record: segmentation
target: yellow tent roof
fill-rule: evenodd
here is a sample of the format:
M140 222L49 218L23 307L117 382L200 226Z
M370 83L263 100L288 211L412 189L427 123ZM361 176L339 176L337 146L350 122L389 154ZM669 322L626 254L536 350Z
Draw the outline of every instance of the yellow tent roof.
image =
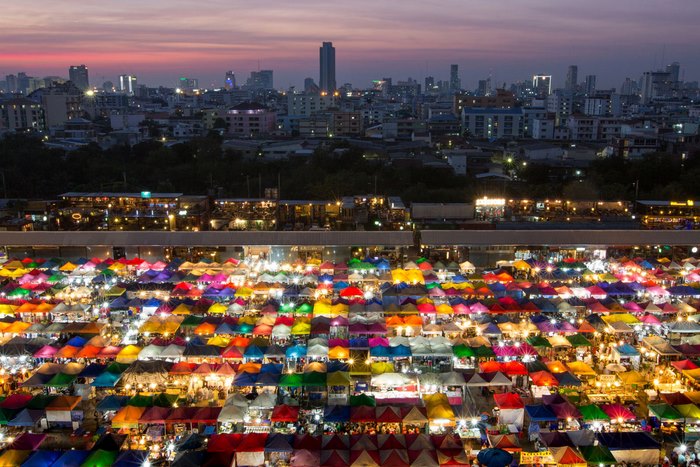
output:
M340 346L336 346L329 349L328 356L329 359L347 359L349 356L349 351L347 348Z
M238 297L247 297L251 296L254 292L252 289L246 287L242 287L237 290L236 289L235 296Z
M516 269L521 270L530 270L531 266L526 262L522 260L518 260L514 262L513 262L512 266Z
M299 321L300 322L295 322L291 329L291 334L294 335L306 335L310 334L311 327L310 323Z
M112 427L117 429L126 428L138 428L138 421L145 411L147 407L139 407L127 405L118 411L112 420Z
M10 261L3 264L2 267L4 269L23 269L24 267L23 263L21 261L15 260L14 261Z
M349 372L335 371L337 372L327 373L327 386L350 386Z
M187 315L191 313L191 308L187 305L184 303L180 303L172 312L172 314L179 315Z
M393 363L389 362L372 362L370 368L371 366L371 374L376 375L387 373L391 373L396 372Z
M230 339L220 336L216 336L211 338L207 341L207 345L211 345L221 347L226 347L230 341Z
M675 405L674 408L685 418L700 420L700 408L694 404L682 404L680 405Z
M117 355L115 359L118 363L132 363L137 360L138 355L141 350L141 347L134 345L128 345L121 349Z
M59 266L59 270L65 272L70 271L74 271L78 266L70 262L66 262L65 264L60 267Z
M433 394L428 394L423 396L429 420L445 420L454 422L455 418L455 414L450 405L446 395L441 393L435 393Z
M210 306L208 310L209 313L225 313L227 310L227 306L217 302Z
M626 385L644 384L647 382L645 378L639 372L635 371L630 371L626 372L622 372L617 375L622 381Z
M566 362L569 369L573 374L578 375L592 376L596 376L596 372L587 364L583 362L579 361Z
M634 316L628 313L620 313L601 317L605 322L609 324L617 322L622 322L626 324L631 325L641 324L641 322Z
M451 306L443 303L444 304L437 305L436 310L438 314L453 314L453 310Z
M9 449L3 453L0 457L0 467L15 467L20 465L28 458L32 451L26 450L19 450Z
M330 301L323 299L325 300L319 300L314 304L313 311L314 314L325 314L330 313L331 309L331 305Z

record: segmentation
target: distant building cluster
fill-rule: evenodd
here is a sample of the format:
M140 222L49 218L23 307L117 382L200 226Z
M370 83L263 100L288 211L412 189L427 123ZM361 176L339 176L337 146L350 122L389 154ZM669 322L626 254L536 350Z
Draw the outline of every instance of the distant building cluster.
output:
M221 135L225 146L246 156L270 159L310 156L322 141L344 139L364 149L366 158L382 158L393 164L441 167L460 175L510 179L517 178L517 168L531 161L549 165L571 178L584 177L587 165L598 157L620 156L633 159L658 151L682 155L699 142L700 92L697 81L684 81L681 65L675 61L661 70L644 71L638 79L626 78L619 88L600 89L596 75L580 75L577 65L569 66L564 77L543 71L509 85L497 82L492 75L480 80L469 90L461 78L459 64L451 64L442 80L427 75L423 81L385 77L374 80L367 89L339 82L336 73L336 49L331 42L323 42L319 49L318 77L307 77L302 88L276 89L272 69L257 69L244 76L236 70L224 71L219 86L203 86L197 77L181 76L170 86L149 87L138 80L136 74L126 71L111 81L96 84L86 64L70 65L67 78L55 76L36 78L21 72L0 78L0 133L31 132L41 135L48 145L70 150L95 142L106 148L115 145L132 145L154 138L168 145L213 133Z

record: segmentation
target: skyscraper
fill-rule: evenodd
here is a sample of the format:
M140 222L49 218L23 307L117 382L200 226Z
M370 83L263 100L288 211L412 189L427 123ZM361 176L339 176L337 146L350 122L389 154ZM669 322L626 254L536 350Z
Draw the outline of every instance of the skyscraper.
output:
M132 94L134 93L137 85L137 77L132 75L128 75L124 74L125 75L120 75L119 80L119 89L120 91Z
M461 88L461 82L459 76L459 70L457 64L451 64L450 69L450 92L458 92Z
M551 79L552 79L551 75L545 75L541 74L539 75L534 75L533 77L532 86L536 96L541 98L546 97L550 95L552 90Z
M668 80L672 82L673 83L677 83L679 81L680 75L680 66L679 62L674 62L666 66L666 72L670 74L670 79Z
M224 85L225 89L230 90L235 89L236 87L236 80L235 73L232 71L227 71L225 77L225 81Z
M575 65L571 65L568 67L565 88L568 91L574 91L578 83L577 79L578 71L578 67Z
M83 65L75 65L69 67L69 79L79 90L85 91L89 89L89 82L88 69L86 65L82 64Z
M320 75L319 86L320 90L331 93L336 90L335 59L335 49L332 45L332 42L323 42L319 50L320 56Z
M252 71L249 78L246 83L246 88L253 90L267 90L274 89L273 80L273 70L262 70L258 71Z
M585 79L585 91L587 96L591 96L595 93L596 87L596 75L587 75Z

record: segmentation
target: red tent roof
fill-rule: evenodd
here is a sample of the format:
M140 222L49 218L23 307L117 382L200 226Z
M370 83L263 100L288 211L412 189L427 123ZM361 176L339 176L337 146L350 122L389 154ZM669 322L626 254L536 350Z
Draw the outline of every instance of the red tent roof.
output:
M521 399L519 395L514 393L505 393L501 394L494 394L494 399L499 409L517 409L524 408L524 404Z
M294 422L298 421L299 415L299 406L291 406L284 404L275 406L275 407L270 418L271 422Z

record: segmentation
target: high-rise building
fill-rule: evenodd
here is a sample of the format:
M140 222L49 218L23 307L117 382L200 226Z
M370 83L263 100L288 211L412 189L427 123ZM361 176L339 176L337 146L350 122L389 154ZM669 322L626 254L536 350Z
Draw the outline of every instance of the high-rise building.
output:
M450 64L450 92L458 92L461 88L461 81L459 77L459 73L458 64Z
M9 74L11 75L6 75L6 89L8 93L15 93L18 91L17 80L17 76L13 74Z
M587 96L591 96L595 93L596 87L596 75L587 75L585 79L585 92Z
M30 77L24 72L19 72L17 76L17 92L21 93L26 94L30 86Z
M119 80L119 90L127 93L132 94L135 92L137 85L137 77L133 75L129 75L123 74L125 75L120 75Z
M637 82L627 77L623 83L621 87L620 94L624 96L630 96L636 94L638 90Z
M535 93L536 97L544 98L551 94L552 88L551 80L552 80L551 75L538 74L533 76L532 86Z
M252 71L249 78L246 83L246 87L252 90L267 90L274 89L273 80L273 70L262 70L258 71Z
M479 96L490 96L492 93L491 83L491 79L490 77L487 79L478 81L478 86L476 95Z
M319 91L319 87L315 82L313 78L309 77L306 77L304 81L304 92L307 93L318 93Z
M669 80L673 83L675 83L679 82L680 74L680 66L679 62L674 62L666 66L666 71L670 76Z
M73 82L75 86L83 91L87 91L89 88L89 82L88 69L86 65L82 64L83 65L75 65L69 67L69 80Z
M337 89L336 85L335 64L335 48L333 47L332 42L323 42L319 50L320 58L320 74L319 87L321 91L332 93Z
M225 81L224 85L225 89L229 90L236 89L236 80L235 73L232 71L227 71L225 77Z
M178 85L181 90L192 91L199 88L198 79L194 78L180 77L179 80Z
M576 88L578 83L577 78L578 80L578 67L575 65L571 65L568 67L565 88L568 91L574 91Z

